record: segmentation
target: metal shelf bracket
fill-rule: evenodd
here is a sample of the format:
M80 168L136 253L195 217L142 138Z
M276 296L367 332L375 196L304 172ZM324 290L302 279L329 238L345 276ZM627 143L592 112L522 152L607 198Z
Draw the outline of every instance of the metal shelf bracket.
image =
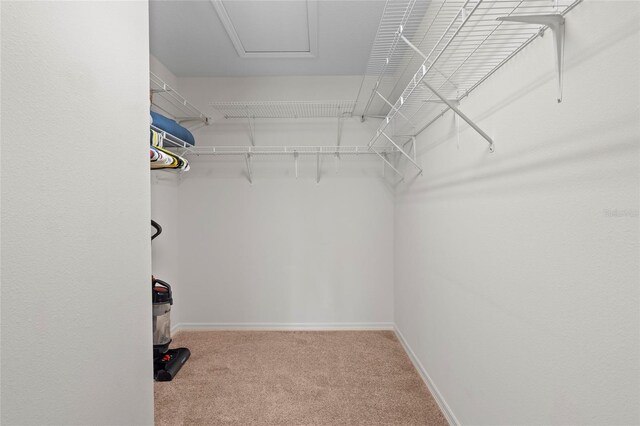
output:
M434 88L425 81L424 80L420 83L423 85L433 93L461 118L475 130L489 143L489 148L490 152L494 152L494 143L491 137L488 135L477 125L467 116L461 111L460 111L456 105L447 99L443 96Z
M248 121L250 136L250 141L252 146L255 146L255 132L254 121L254 117L248 117Z
M343 123L343 119L340 115L337 118L337 144L335 145L339 148L341 143L342 133ZM340 158L339 157L339 152L336 152L336 157Z
M245 159L247 171L249 183L252 184L253 182L252 172L251 161L251 154L249 153L247 153L245 157Z
M422 169L417 163L414 158L407 153L390 137L384 132L380 132L398 151L400 153L405 157L419 170L419 175L421 175L423 171ZM415 146L414 144L414 148L415 150Z
M504 21L517 22L542 25L550 28L553 34L555 46L555 51L556 69L558 80L558 94L557 101L559 104L562 100L563 82L563 67L564 51L565 29L565 18L560 14L543 14L539 15L524 15L506 16L497 18L498 21Z
M372 146L368 148L371 150L376 154L382 159L383 163L390 167L393 171L401 177L401 182L404 181L404 175L395 167L394 167L392 163L388 161L386 157L386 153L381 153L376 150Z

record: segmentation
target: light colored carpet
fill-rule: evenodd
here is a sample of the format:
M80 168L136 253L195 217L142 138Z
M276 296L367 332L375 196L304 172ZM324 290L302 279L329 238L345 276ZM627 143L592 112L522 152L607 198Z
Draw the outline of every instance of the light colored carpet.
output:
M190 331L175 334L173 347L184 346L191 350L192 356L173 381L155 384L155 419L158 426L191 425L448 425L444 417L392 331Z

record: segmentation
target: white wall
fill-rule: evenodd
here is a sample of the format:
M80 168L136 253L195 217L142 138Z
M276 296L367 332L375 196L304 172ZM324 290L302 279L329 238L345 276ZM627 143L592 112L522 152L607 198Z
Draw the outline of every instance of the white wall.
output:
M353 179L327 179L318 184L312 179L296 180L292 177L275 179L259 179L252 186L243 178L220 179L207 176L216 165L195 164L193 174L185 178L180 188L180 248L182 322L223 325L279 325L331 327L356 326L388 326L392 323L393 235L393 194L375 178Z
M2 2L2 220L2 346L1 423L8 425L48 424L134 425L153 424L151 308L149 286L150 264L149 232L148 99L148 5L144 2Z
M179 261L178 276L175 281L176 305L182 325L249 326L309 326L313 327L390 326L393 319L393 192L381 177L381 162L371 157L359 159L343 157L336 166L334 158L322 158L321 182L317 185L315 158L300 158L300 180L295 180L293 159L289 157L256 157L253 161L254 185L248 184L244 159L191 158L191 169L179 183L179 244L173 251ZM179 89L185 97L211 115L216 116L209 103L216 100L311 99L355 99L361 79L352 77L272 77L237 79L179 79ZM336 145L336 119L322 120L256 120L256 141L257 145ZM247 121L218 118L213 124L196 132L197 145L249 145ZM342 145L365 145L378 124L351 119L344 123Z
M489 155L485 141L465 125L461 130L458 150L453 116L449 113L419 137L424 176L398 190L395 221L395 322L458 421L467 424L639 424L639 219L640 66L640 3L585 1L567 15L564 102L556 105L552 36L536 40L467 98L460 107L496 139L496 152Z
M177 89L178 85L178 80L176 76L161 62L153 55L149 54L149 63L150 71L152 72L170 86Z

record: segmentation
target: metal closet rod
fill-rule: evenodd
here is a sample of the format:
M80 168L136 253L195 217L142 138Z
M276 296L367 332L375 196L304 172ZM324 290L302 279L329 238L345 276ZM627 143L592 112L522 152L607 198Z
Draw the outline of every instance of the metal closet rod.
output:
M235 146L189 147L178 147L186 149L185 155L277 155L292 155L296 156L301 155L367 155L376 154L366 145L364 146ZM383 153L390 154L399 152L395 149L386 149Z

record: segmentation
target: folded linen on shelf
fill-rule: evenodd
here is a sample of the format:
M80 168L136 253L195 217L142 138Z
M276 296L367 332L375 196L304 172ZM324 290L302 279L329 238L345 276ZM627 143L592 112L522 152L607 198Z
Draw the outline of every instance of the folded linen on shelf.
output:
M195 139L193 135L190 131L173 120L160 114L153 111L150 111L152 121L152 125L174 136L191 145L195 145Z

